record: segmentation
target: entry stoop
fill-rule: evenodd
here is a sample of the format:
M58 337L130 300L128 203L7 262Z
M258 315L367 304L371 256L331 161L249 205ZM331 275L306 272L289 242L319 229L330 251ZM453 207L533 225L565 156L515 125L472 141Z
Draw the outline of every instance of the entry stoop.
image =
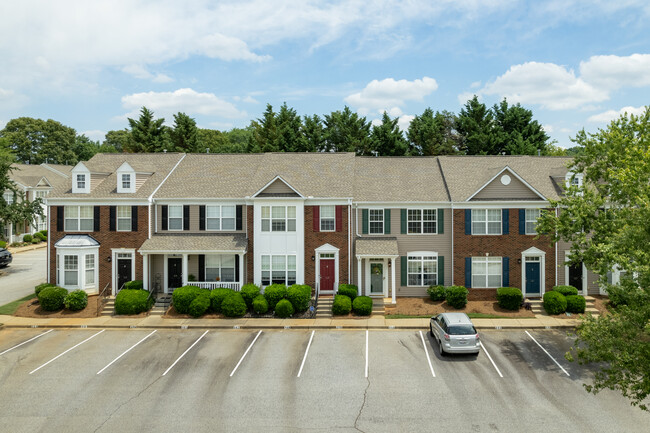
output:
M165 314L171 303L172 299L172 294L164 294L157 297L154 305L150 313L151 316L161 316Z
M106 301L103 307L103 309L101 313L101 316L111 316L114 314L115 300L115 296L109 296Z
M383 298L373 298L372 301L373 299L372 315L385 315L385 302Z
M316 318L331 318L332 314L333 296L319 296L318 301L316 312Z

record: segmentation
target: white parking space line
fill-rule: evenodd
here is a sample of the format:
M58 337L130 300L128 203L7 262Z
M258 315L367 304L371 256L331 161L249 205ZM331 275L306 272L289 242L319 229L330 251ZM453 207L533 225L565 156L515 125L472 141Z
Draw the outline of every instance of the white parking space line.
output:
M79 346L90 340L105 331L104 330L103 328L102 330L95 334L89 337L81 342L70 348L65 351L49 361L35 369L29 373L30 375L49 364L67 353Z
M232 377L252 347L262 332L262 330L260 330L241 358L233 370L230 375L230 377Z
M300 377L306 360L309 350L310 347L314 336L315 330L313 330L310 337L307 348L306 349L297 377Z
M51 329L34 337L30 339L12 347L0 353L0 355L3 355L8 352L23 345L28 343L53 331L53 329Z
M503 377L503 376L499 369L496 365L486 348L482 342L479 342L479 343L497 372L502 379Z
M164 376L183 358L200 340L209 332L209 331L210 330L206 330L194 343L179 356L174 363L161 375Z
M568 372L564 369L546 349L527 331L524 332L544 351L553 361L567 376L570 376Z
M116 358L103 368L99 371L97 372L98 376L101 373L127 353L144 341L156 332L156 329L136 343Z
M369 377L368 376L368 338L369 332L370 331L366 330L366 342L365 361L365 378Z
M424 339L422 331L419 331L420 335L423 345L425 353L430 369L431 373L434 378L436 377L433 369L431 360L429 356L427 346Z

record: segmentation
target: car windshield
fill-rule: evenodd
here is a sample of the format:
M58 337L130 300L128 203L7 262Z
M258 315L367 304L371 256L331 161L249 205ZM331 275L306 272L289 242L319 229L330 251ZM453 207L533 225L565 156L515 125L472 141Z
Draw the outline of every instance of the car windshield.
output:
M447 333L451 335L465 335L476 334L476 331L472 325L462 325L458 324L456 325L451 325L448 327L448 331Z

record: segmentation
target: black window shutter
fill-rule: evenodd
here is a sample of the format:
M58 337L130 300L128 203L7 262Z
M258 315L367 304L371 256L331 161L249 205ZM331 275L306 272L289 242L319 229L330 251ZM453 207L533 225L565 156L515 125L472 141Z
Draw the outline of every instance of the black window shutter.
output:
M502 234L509 234L509 209L502 209Z
M132 206L131 215L131 231L135 232L138 231L138 206Z
M239 255L235 255L235 282L240 282L239 277L240 269L240 265L239 261L240 257Z
M519 209L519 233L520 235L524 235L526 234L525 227L525 209Z
M242 205L237 205L236 208L236 230L238 231L242 230L242 217L243 209Z
M465 287L467 288L471 288L472 274L472 258L470 257L466 257L465 260Z
M205 205L201 205L200 207L199 205L199 230L203 231L206 230L206 207ZM199 281L204 281L202 280L201 280Z
M100 207L98 206L94 206L94 230L92 231L98 232L100 229Z
M471 209L465 209L465 234L467 235L471 235L472 233L472 226L471 228L472 222L471 213Z
M205 255L202 254L198 256L198 267L199 265L198 274L198 280L201 281L205 281Z
M504 287L508 287L510 286L509 275L509 257L503 257L502 260L502 286Z
M64 206L58 206L57 209L57 231L63 231L64 229Z
M167 205L163 205L161 208L162 214L162 225L161 229L165 231L168 230L168 207Z
M109 230L112 231L116 231L116 206L110 206L109 209Z
M368 234L369 230L369 210L367 209L362 209L362 234Z
M190 206L188 205L184 205L183 208L183 230L187 231L190 227Z

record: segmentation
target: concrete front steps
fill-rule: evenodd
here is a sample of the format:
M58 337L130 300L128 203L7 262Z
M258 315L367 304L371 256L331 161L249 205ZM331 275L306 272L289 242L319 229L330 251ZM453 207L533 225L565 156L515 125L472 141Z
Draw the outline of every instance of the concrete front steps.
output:
M172 294L164 294L158 296L154 305L150 313L151 316L161 316L165 314L171 303L172 299Z
M113 316L114 314L115 296L109 296L107 299L101 312L101 316Z
M543 304L543 300L540 298L533 299L529 299L525 300L531 304L531 311L535 314L546 315L546 311L544 309ZM598 311L595 307L595 299L591 296L585 296L586 306L585 313L590 313L593 315L599 315Z
M332 318L332 314L333 296L326 296L321 295L318 299L318 302L316 312L316 318Z

